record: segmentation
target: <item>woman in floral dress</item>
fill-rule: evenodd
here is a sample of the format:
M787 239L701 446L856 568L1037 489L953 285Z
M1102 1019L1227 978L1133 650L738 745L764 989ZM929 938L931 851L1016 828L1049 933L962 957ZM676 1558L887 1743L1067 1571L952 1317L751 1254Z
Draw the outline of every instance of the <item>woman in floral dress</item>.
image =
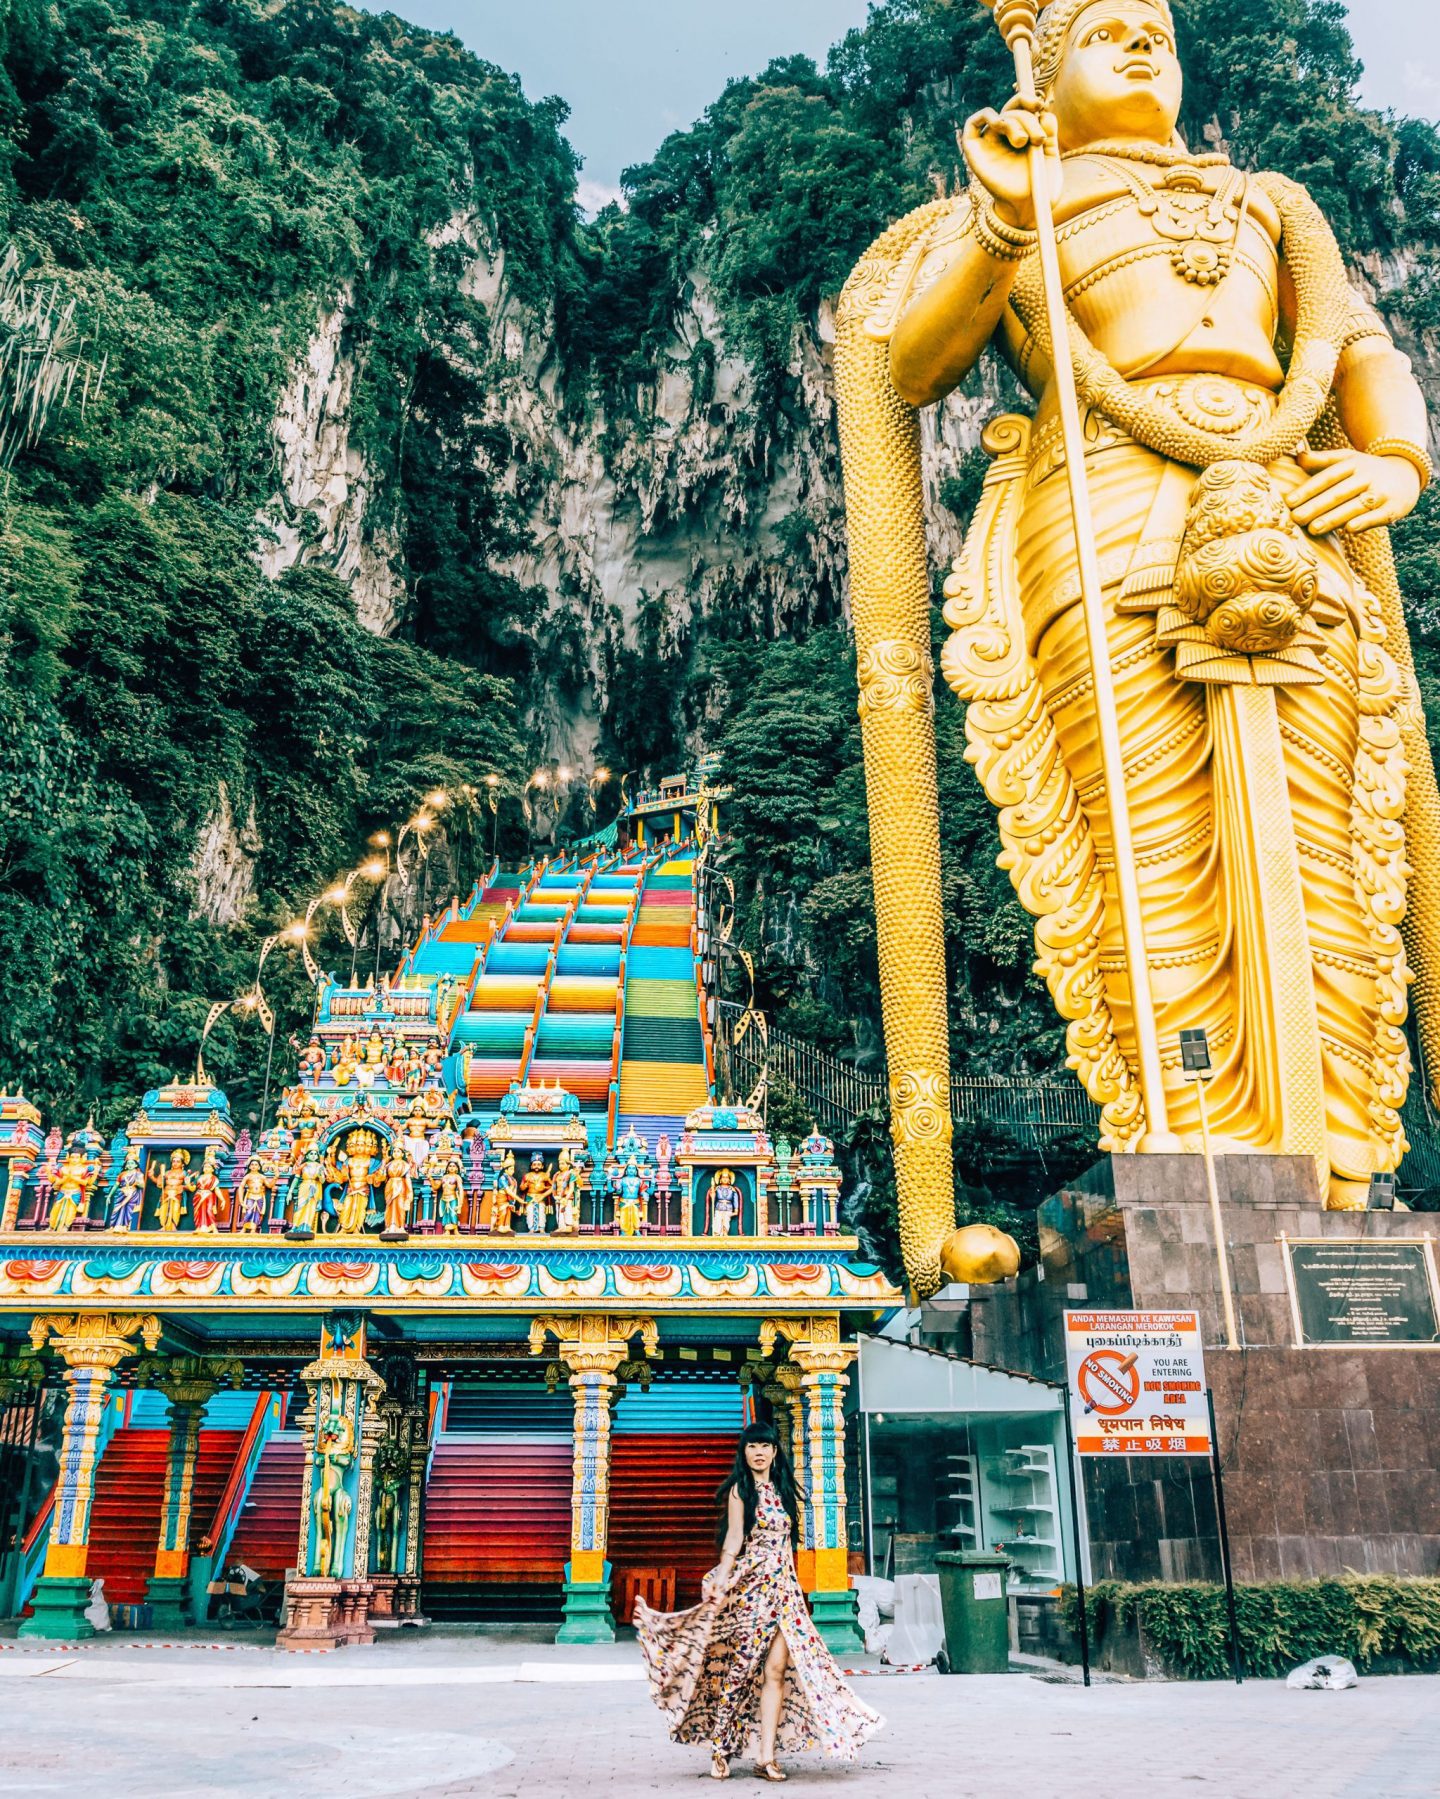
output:
M733 1469L716 1498L726 1506L726 1530L720 1562L705 1578L700 1605L678 1614L656 1613L637 1600L634 1618L654 1700L670 1722L670 1734L677 1743L711 1742L713 1778L728 1778L730 1758L756 1745L758 1775L776 1782L786 1778L775 1762L777 1745L788 1752L814 1748L849 1760L884 1721L848 1689L809 1616L796 1574L793 1556L798 1500L794 1478L773 1426L756 1422L741 1433Z

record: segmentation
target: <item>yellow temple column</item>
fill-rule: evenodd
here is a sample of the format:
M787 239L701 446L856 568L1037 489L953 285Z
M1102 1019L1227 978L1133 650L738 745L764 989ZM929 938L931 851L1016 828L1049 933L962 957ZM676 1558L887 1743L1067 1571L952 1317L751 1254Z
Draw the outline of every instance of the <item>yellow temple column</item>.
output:
M607 1558L611 1411L619 1367L630 1360L630 1340L638 1334L648 1355L658 1348L657 1326L651 1317L573 1316L537 1316L529 1330L531 1354L544 1354L548 1338L555 1338L555 1353L566 1372L574 1401L571 1552L565 1575L564 1617L556 1641L594 1643L614 1640L614 1623L610 1608L610 1565Z
M781 1338L788 1340L790 1363L797 1371L803 1413L804 1461L796 1470L806 1489L805 1536L797 1556L797 1571L806 1589L817 1628L830 1649L842 1651L864 1648L856 1620L858 1600L850 1586L845 1481L845 1433L844 1396L849 1383L848 1370L859 1353L854 1345L841 1343L839 1316L765 1320L760 1333L762 1349L770 1355Z
M91 1587L86 1575L89 1523L105 1408L116 1366L134 1350L137 1335L152 1352L160 1342L160 1322L154 1314L86 1313L38 1317L31 1326L31 1342L37 1351L47 1346L62 1359L68 1394L49 1542L43 1574L32 1598L33 1616L19 1626L22 1637L71 1640L94 1634L85 1614Z
M223 1380L238 1388L243 1376L242 1363L187 1356L175 1358L151 1381L169 1400L169 1438L160 1530L153 1573L147 1585L147 1600L153 1608L153 1626L158 1629L183 1628L194 1622L189 1613L189 1545L194 1478L204 1409Z

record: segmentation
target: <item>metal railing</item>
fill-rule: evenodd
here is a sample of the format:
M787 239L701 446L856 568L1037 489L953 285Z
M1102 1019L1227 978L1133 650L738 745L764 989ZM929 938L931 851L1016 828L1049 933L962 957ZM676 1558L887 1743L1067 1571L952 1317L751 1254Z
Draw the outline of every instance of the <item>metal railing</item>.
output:
M817 1126L831 1134L846 1131L862 1114L888 1102L888 1081L883 1069L863 1070L772 1025L766 1043L754 1021L737 1044L735 1031L745 1008L732 1001L719 1001L716 1010L717 1069L736 1095L748 1092L763 1078L786 1082L811 1106ZM951 1113L956 1122L993 1121L1034 1140L1075 1132L1097 1132L1099 1111L1074 1079L1051 1083L1020 1078L956 1076L950 1082Z

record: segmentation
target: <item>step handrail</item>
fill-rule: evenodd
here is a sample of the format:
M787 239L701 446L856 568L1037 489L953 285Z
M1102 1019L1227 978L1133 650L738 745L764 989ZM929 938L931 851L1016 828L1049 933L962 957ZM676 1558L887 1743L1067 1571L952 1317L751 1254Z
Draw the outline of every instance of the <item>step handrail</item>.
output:
M280 1425L284 1407L283 1394L271 1388L259 1394L207 1532L212 1544L211 1554L215 1568L222 1568L240 1518L265 1446Z

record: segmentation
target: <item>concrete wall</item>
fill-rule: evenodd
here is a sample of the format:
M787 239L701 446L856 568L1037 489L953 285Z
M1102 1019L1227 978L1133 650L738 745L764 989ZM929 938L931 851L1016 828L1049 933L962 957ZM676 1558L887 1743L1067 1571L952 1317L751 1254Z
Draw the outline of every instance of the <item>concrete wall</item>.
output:
M1231 1157L1217 1163L1242 1350L1226 1350L1203 1162L1192 1155L1109 1158L1079 1182L1049 1198L1039 1212L1042 1267L1003 1287L972 1291L972 1351L978 1359L1052 1379L1063 1378L1062 1313L1069 1306L1200 1310L1215 1403L1236 1577L1257 1580L1363 1571L1440 1573L1440 1350L1295 1348L1280 1237L1440 1237L1440 1214L1323 1212L1311 1163L1302 1158ZM1094 1575L1135 1579L1214 1579L1219 1571L1212 1488L1204 1463L1120 1458L1088 1461L1084 1472Z

